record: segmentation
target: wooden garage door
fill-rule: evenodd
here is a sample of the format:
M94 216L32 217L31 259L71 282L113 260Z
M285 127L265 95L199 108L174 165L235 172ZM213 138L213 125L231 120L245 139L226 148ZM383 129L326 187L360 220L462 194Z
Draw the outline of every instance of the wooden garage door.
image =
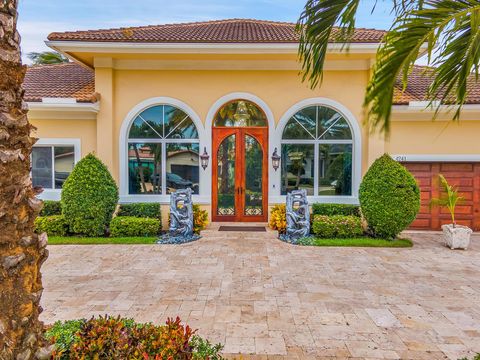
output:
M427 163L411 162L409 163L403 163L406 167L415 177L419 184L421 192L421 208L416 220L411 225L411 229L434 230L439 230L442 224L451 222L449 213L447 209L430 208L429 204L431 198L439 197L439 185L438 174L443 174L449 183L457 186L465 200L457 206L456 213L456 217L457 223L468 226L476 231L480 231L480 163Z

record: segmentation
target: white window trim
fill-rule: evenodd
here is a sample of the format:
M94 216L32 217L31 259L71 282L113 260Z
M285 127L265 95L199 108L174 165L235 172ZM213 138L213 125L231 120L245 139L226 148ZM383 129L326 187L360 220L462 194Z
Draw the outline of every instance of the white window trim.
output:
M157 105L171 105L185 112L193 121L197 129L199 138L194 140L199 142L200 155L204 148L207 144L204 127L199 117L191 107L182 101L171 97L154 97L145 100L134 106L127 114L122 123L120 131L119 148L119 172L120 178L119 197L121 203L142 202L157 202L167 204L170 202L170 195L132 194L128 194L128 168L127 164L128 156L128 141L128 132L132 123L141 112L147 108ZM192 200L196 203L203 204L210 203L208 183L211 181L209 169L203 170L199 163L199 181L200 183L198 195L192 195ZM182 142L191 142L189 138ZM147 140L142 139L143 143Z
M78 138L40 138L35 144L34 146L74 146L74 163L76 164L81 158L81 140ZM43 200L60 200L61 196L61 189L45 189L38 197Z
M352 196L308 196L309 202L359 204L358 193L361 180L362 170L362 142L361 129L358 121L351 111L344 105L332 99L320 97L308 98L296 103L287 110L278 123L271 146L281 152L282 137L284 129L291 117L304 108L311 106L325 106L333 109L341 114L349 124L352 131L352 140L337 140L331 142L333 143L352 143ZM281 168L276 171L271 171L269 178L272 183L269 199L269 203L285 203L286 199L286 195L281 195ZM304 143L316 143L315 149L318 150L318 141L313 140L309 140ZM318 164L315 162L315 173L318 173ZM297 143L303 143L302 139L294 142ZM314 183L316 190L319 184ZM326 140L321 143L330 143ZM288 139L282 142L289 142Z

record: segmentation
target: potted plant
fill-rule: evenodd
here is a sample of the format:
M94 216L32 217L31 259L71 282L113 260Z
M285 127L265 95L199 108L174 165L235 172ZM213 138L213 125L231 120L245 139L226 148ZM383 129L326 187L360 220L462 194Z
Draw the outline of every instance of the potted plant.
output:
M459 195L457 187L449 184L443 175L439 174L440 186L444 193L444 195L439 198L433 199L431 201L431 206L436 206L445 207L449 210L453 224L448 224L442 225L442 228L444 237L445 245L453 249L467 249L470 242L470 237L472 230L466 226L456 224L455 217L455 210L457 203L463 201L463 197Z

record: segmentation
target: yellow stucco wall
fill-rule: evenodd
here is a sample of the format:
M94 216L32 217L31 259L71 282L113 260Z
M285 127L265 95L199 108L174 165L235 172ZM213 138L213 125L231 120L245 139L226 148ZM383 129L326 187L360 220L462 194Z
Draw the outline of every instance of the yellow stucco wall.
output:
M81 155L82 157L91 152L96 152L97 139L96 130L96 120L88 120L84 119L80 120L74 120L70 119L66 120L56 119L37 119L31 116L30 115L29 120L37 129L35 135L39 138L71 138L80 139L81 143Z
M325 97L336 101L347 107L361 124L363 120L362 102L367 80L367 71L330 71L325 73L323 85L320 89L312 90L306 84L301 82L297 71L140 71L118 70L113 73L114 94L113 155L112 171L118 179L118 150L121 125L130 110L139 103L149 98L163 96L175 98L189 105L205 124L208 111L217 100L223 96L235 92L245 92L253 94L263 100L269 107L273 114L276 124L291 106L304 99L314 97ZM364 152L363 168L367 163L367 155L368 142L364 141L362 154ZM107 84L97 83L97 89L108 88Z
M426 154L430 155L461 154L480 154L480 143L479 139L480 129L480 121L462 120L460 122L444 121L392 121L391 134L389 139L386 143L386 151L392 154Z

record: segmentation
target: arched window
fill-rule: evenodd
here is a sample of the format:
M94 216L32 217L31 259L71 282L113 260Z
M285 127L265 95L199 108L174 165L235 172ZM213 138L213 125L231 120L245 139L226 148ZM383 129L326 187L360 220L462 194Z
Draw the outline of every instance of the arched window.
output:
M231 101L221 107L215 115L214 124L215 127L268 127L268 122L265 114L255 103L243 99Z
M169 194L177 189L191 188L194 194L199 194L199 137L197 129L191 118L183 111L176 107L164 104L150 107L142 111L134 120L128 132L128 194Z
M309 196L332 196L339 195L348 196L352 195L352 160L353 146L352 131L346 119L338 112L332 108L325 106L308 106L295 113L288 121L284 128L281 143L281 194L284 195L295 189L306 189Z

